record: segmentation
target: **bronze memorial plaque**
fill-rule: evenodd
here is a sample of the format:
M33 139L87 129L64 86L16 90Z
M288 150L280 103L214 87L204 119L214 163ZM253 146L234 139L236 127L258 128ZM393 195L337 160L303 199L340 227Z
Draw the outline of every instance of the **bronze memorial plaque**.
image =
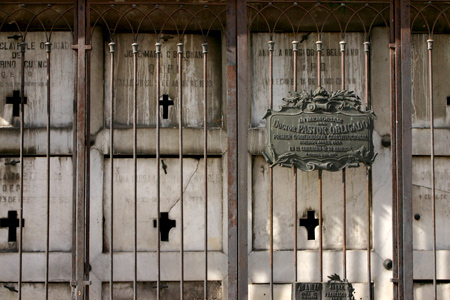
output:
M263 154L265 158L272 166L279 165L286 167L296 167L304 171L310 171L319 169L331 171L337 171L347 167L358 167L360 163L370 165L375 159L372 137L373 127L373 121L376 117L372 111L362 111L360 98L351 91L337 91L329 93L324 88L319 88L313 91L290 92L288 97L283 99L286 103L277 111L269 109L264 117L267 121L267 142L266 149Z
M354 293L354 289L351 283L350 283L345 280L341 280L337 274L335 274L327 277L331 279L327 282L299 282L293 283L292 288L292 300L355 300Z

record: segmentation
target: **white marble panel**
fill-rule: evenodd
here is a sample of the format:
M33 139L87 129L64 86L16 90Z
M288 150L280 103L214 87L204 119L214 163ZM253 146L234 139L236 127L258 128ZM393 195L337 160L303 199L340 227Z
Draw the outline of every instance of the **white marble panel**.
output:
M198 127L203 125L203 63L202 44L204 40L201 35L193 34L186 34L181 42L184 44L182 78L183 96L183 124L187 127ZM156 126L156 107L155 103L156 97L156 34L140 34L137 40L139 47L137 62L138 106L138 124L145 126ZM118 126L131 126L133 122L133 63L132 44L134 40L134 34L116 34L115 39L116 46L115 59L115 111L114 120ZM177 47L178 39L172 38L166 41L162 40L161 59L161 94L168 94L175 104L169 107L168 119L162 119L162 105L161 108L161 123L163 127L171 127L178 126L178 76ZM210 36L208 40L207 86L208 108L208 125L217 126L216 121L222 119L221 42L219 36ZM108 125L110 121L110 51L107 42L105 48L105 118Z
M44 251L46 246L47 198L47 167L46 158L24 158L23 207L23 218L25 222L23 230L23 251ZM50 159L50 251L70 251L72 246L72 159L67 157L56 157ZM19 158L0 158L0 183L1 187L0 196L0 218L6 218L9 211L16 211L19 219L20 199L20 163L13 165L5 165L5 163ZM17 250L17 242L8 242L8 228L0 228L0 250ZM19 230L16 228L17 241L19 237Z
M252 33L251 38L251 44L252 108L251 125L257 127L265 126L264 116L270 104L269 81L269 57L268 44L271 35L267 33ZM273 63L273 108L276 109L283 104L282 98L287 96L288 92L293 90L293 60L292 43L295 35L287 33L274 33L272 39L275 43ZM364 35L360 33L347 33L345 39L347 43L346 70L346 89L354 91L363 98L364 88ZM322 86L329 91L341 90L341 63L339 43L342 39L339 33L322 33L323 46L322 67ZM299 44L298 59L298 90L315 90L317 86L317 55L316 48L317 34L311 33L306 40Z
M53 32L51 38L52 47L51 56L51 124L55 127L65 127L72 125L73 107L74 71L73 60L74 52L72 48L72 36L70 32ZM47 68L45 44L47 40L45 32L29 32L26 37L27 49L25 53L25 97L27 97L27 103L24 107L25 115L25 124L29 127L39 127L46 126L47 98ZM17 125L18 119L13 117L13 105L6 103L6 97L12 97L15 90L20 92L21 80L21 54L19 46L19 40L7 38L18 33L2 32L0 36L0 127L5 127Z
M186 251L199 251L204 249L204 237L203 233L204 223L204 189L203 180L204 160L185 158L183 170L184 220L184 246ZM134 165L132 159L115 159L114 164L114 251L132 251L134 243ZM138 159L137 209L138 225L138 251L156 251L156 244L157 232L153 223L157 215L156 178L155 159ZM163 158L164 163L167 167L167 175L161 168L161 212L167 212L170 220L176 220L176 227L169 230L169 242L161 242L161 251L178 251L180 247L180 228L181 228L179 160L171 158ZM220 158L208 158L208 249L212 251L222 250L223 246L222 219L222 192L223 188L222 175L222 163ZM109 160L105 159L104 183L104 245L108 250L110 231L110 167Z

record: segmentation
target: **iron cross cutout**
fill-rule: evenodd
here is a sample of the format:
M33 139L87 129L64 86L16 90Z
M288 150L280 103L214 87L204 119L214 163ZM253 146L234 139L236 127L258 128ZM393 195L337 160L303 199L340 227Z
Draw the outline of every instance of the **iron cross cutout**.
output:
M169 232L172 228L176 227L176 221L174 220L170 220L168 216L168 212L161 212L160 223L160 225L161 241L168 242L169 240ZM157 222L155 219L153 222L154 228L158 227L157 226Z
M6 104L12 104L13 106L13 116L15 117L19 116L20 111L20 107L21 101L20 91L16 90L13 91L13 96L11 97L7 97L6 100ZM24 97L24 104L27 104L27 97Z
M19 220L17 217L17 211L8 211L8 217L6 218L1 218L0 221L0 228L8 228L8 242L16 242L17 240L16 230L19 226ZM25 219L22 219L22 227L24 227L25 223Z
M305 219L300 219L300 226L302 226L306 227L308 234L308 240L315 240L315 226L316 228L319 224L319 220L314 218L315 212L316 211L308 211L307 214L307 218Z
M168 94L163 94L162 99L163 100L159 100L159 105L162 105L163 107L163 119L168 119L168 112L169 106L173 106L174 105L174 101L170 99Z

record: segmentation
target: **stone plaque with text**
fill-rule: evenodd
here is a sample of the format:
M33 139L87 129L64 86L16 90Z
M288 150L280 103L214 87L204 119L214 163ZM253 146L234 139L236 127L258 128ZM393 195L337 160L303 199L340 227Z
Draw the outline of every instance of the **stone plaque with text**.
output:
M263 154L265 158L272 166L279 165L287 167L296 167L304 171L320 170L337 171L347 167L357 167L361 163L368 165L372 163L375 157L372 138L374 114L370 111L362 111L360 98L351 91L336 91L329 94L324 88L319 88L314 91L290 92L289 96L283 99L287 103L281 107L280 111L268 110L264 118L267 118L267 142L266 149Z

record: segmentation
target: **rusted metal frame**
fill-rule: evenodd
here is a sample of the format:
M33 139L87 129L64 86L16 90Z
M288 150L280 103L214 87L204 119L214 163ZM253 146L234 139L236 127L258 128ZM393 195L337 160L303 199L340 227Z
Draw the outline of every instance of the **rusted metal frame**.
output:
M137 198L137 135L137 77L137 62L138 48L138 44L136 41L132 44L133 58L133 108L133 154L134 176L134 237L133 258L134 256L133 265L133 269L134 273L133 280L133 299L137 300Z
M433 63L432 55L433 45L433 41L431 38L427 40L428 46L428 54L429 88L429 94L430 116L430 139L431 147L430 152L431 174L431 182L432 202L432 206L433 246L433 280L434 300L438 299L437 298L437 269L436 246L436 204L435 175L435 145L434 122L434 109L433 86L433 70L432 61Z
M24 187L23 189L24 165L24 94L25 72L25 59L26 43L24 40L20 43L21 59L21 70L20 93L21 100L20 107L20 171L20 195L19 218L19 241L18 245L19 263L18 293L19 300L23 299L22 298L22 292L23 250L23 210L23 195Z
M87 50L86 55L86 150L85 148L86 153L85 168L86 172L85 181L85 229L85 256L84 281L89 283L90 263L90 149L91 145L90 140L90 93L91 71L90 73L91 63L91 52ZM89 49L91 49L91 37L90 22L86 22L86 45L89 45ZM90 20L90 0L88 0L86 6L86 20ZM90 284L85 284L85 300L89 300L89 294Z
M183 43L177 43L178 63L178 105L179 131L179 156L180 178L180 221L181 225L180 230L180 300L184 300L184 227L184 197L183 193L184 191L183 187L184 183L183 174L184 169L183 154L183 112L182 114L183 106L183 89L182 85L183 65Z
M396 42L399 46L396 52L397 68L396 72L397 78L397 106L396 111L397 117L396 121L397 125L397 180L398 192L397 196L398 202L398 229L399 253L398 257L399 269L399 292L398 299L407 300L413 299L413 248L412 225L412 150L411 111L411 59L410 42L411 38L410 19L410 1L406 0L402 1L396 0L396 5L399 11L399 22L396 32L397 35Z
M390 110L391 114L390 118L391 122L391 127L390 131L391 135L391 167L392 209L392 235L393 249L392 253L393 269L392 279L393 287L393 300L398 300L398 295L399 291L398 286L398 271L399 267L398 258L398 228L397 199L397 144L396 109L396 98L397 94L396 89L397 84L396 59L396 50L397 46L396 39L396 30L397 22L395 5L396 5L395 1L391 0L390 9L389 47L390 71Z
M347 240L346 231L347 227L346 226L346 218L347 214L346 209L346 203L347 199L346 194L346 167L342 171L342 182L343 204L343 218L342 222L343 226L343 258L342 262L343 266L343 278L347 278L347 247L346 238ZM341 59L341 90L345 90L346 83L345 78L346 75L345 70L345 52L346 44L345 40L341 40L339 44L340 44Z
M372 226L372 170L371 165L366 167L367 179L367 238L367 282L369 293L369 300L373 299L372 286L372 279L371 248L371 244L372 236L371 234ZM370 95L370 45L370 41L364 42L365 62L365 87L366 109L368 111L372 110L372 105Z
M77 67L78 71L77 78L77 117L76 121L77 125L77 135L76 146L77 150L76 161L76 174L77 178L76 187L76 235L75 254L76 264L74 288L74 299L84 299L85 293L85 283L84 279L85 275L86 234L85 222L86 218L86 202L85 195L86 189L85 185L86 181L86 153L85 149L86 143L86 88L86 84L87 80L86 75L86 10L87 0L78 0L77 12L78 16L78 37L76 49L77 49Z
M160 107L159 102L161 90L161 49L162 45L159 41L155 44L157 57L156 58L156 95L155 99L156 107L156 172L157 178L156 187L157 191L156 195L157 199L157 219L156 217L157 231L157 300L159 300L161 296L161 237L160 226L161 204L161 197L160 178L161 174L160 169L161 169L160 164L161 164L160 159Z
M274 201L273 196L274 192L273 175L273 168L270 168L269 176L270 180L269 204L270 206L270 248L269 253L270 251L270 299L273 300L274 298L274 275L273 277L274 269L273 271L274 266L273 261L274 257L274 248L273 241L274 237L273 210L273 203ZM269 104L269 108L273 110L273 56L274 46L275 42L271 40L268 42L269 46Z
M238 66L237 70L238 74L237 85L237 128L238 140L237 147L238 171L238 244L238 300L244 300L248 299L248 206L248 140L249 118L248 85L248 68L249 64L248 59L248 31L247 20L248 18L246 1L238 1L236 21L237 25L237 58Z
M114 75L115 45L114 41L109 42L110 50L110 146L110 201L110 207L111 211L110 216L110 246L109 253L110 275L109 286L110 290L109 292L110 300L113 300L114 268L114 202L114 108L115 86Z
M318 169L318 176L319 200L319 248L319 274L320 282L323 282L323 231L322 208L323 200L322 193L323 189L322 174L322 170ZM318 87L321 87L322 82L321 79L321 57L323 49L323 43L321 40L321 36L319 33L318 40L316 43L317 51L317 81Z
M50 162L51 148L50 150L51 144L50 124L51 120L51 96L50 92L51 78L50 72L51 68L51 42L45 42L47 68L46 69L46 81L47 89L46 93L47 101L47 150L46 156L47 168L46 189L47 187L46 220L46 244L45 255L46 259L45 274L45 299L48 299L48 295L49 289L48 290L49 276L49 259L50 237L50 174L51 174L50 170L51 166Z
M227 102L227 162L228 172L227 176L228 222L228 300L239 300L238 295L238 268L238 191L238 154L237 147L238 143L237 120L237 26L236 22L237 8L237 0L228 0L226 16L227 20L226 33L226 72L227 80L226 84Z
M203 93L203 145L204 154L203 152L204 166L204 207L204 258L205 262L204 271L204 300L207 300L208 294L208 166L207 149L208 145L207 130L207 112L208 108L207 101L207 70L208 50L208 46L207 42L202 44L203 60L203 80L204 84Z
M297 224L298 216L298 172L297 167L294 166L293 170L294 176L294 282L297 282L298 278L297 273L298 263L297 259L298 245L298 228ZM293 65L294 63L293 74L294 85L293 87L294 91L297 91L297 83L298 61L297 63L298 57L298 51L299 41L293 41Z

